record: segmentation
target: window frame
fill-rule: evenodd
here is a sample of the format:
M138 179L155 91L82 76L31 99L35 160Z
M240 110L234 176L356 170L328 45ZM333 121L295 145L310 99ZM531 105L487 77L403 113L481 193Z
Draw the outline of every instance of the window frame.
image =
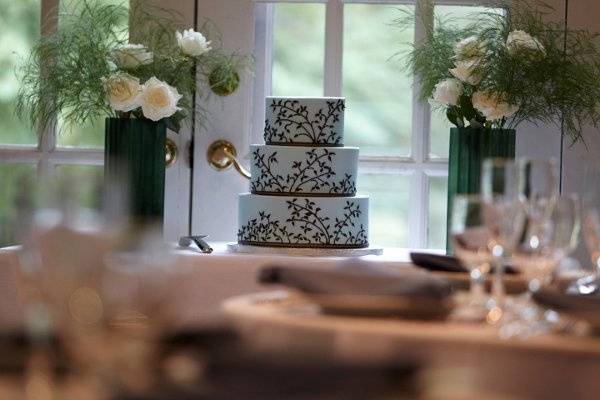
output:
M262 133L264 122L265 97L271 94L272 88L273 4L282 3L325 4L325 40L323 96L339 97L343 95L343 58L344 4L426 5L431 0L253 0L255 4L255 66L256 76L254 85L253 102L254 107L252 119L251 142L258 143L262 141ZM421 101L418 96L418 81L414 81L414 87L412 99L412 123L410 156L359 156L359 174L379 174L402 175L410 177L409 198L409 248L420 249L429 247L429 198L431 178L448 176L448 158L430 157L430 133L431 110L428 103ZM417 20L414 29L415 42L425 37L426 26L422 21L433 25L435 5L471 6L494 6L494 0L435 0L431 7L426 7L427 15Z
M0 165L8 166L17 164L22 165L30 165L35 167L39 181L46 182L54 178L58 172L56 167L63 166L95 166L102 167L104 163L104 147L97 148L85 146L59 146L57 125L55 121L47 127L37 129L37 144L16 144L0 143ZM165 199L163 233L166 240L177 241L180 236L191 234L191 181L192 173L191 164L187 158L193 133L193 124L190 119L182 127L179 133L167 130L167 137L175 143L180 153L175 163L165 170ZM58 28L58 17L60 0L40 0L40 28L42 37L50 34ZM186 23L197 29L197 21L193 14L195 7L195 0L162 0L162 5L180 13L186 17Z
M52 178L56 175L56 167L64 165L82 165L101 166L104 162L104 150L100 148L76 147L63 147L57 145L57 137L56 122L48 126L37 129L37 144L27 145L5 144L0 142L0 163L4 165L19 164L36 165L38 177L44 180ZM47 36L58 28L58 8L60 0L40 0L41 10L40 19L41 36Z

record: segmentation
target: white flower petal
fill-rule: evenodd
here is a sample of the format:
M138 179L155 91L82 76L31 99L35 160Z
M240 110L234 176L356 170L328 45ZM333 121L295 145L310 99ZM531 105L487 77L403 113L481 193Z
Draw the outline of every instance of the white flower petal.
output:
M138 79L127 74L121 74L113 74L102 79L105 90L107 102L113 110L126 112L137 109L141 104L141 86Z
M501 100L506 97L504 95L495 93L489 93L478 91L473 94L472 101L474 108L481 112L489 121L495 121L513 116L519 109L518 105L513 105Z
M480 71L478 71L482 62L482 59L468 59L470 60L460 61L455 63L455 68L449 70L451 74L462 82L472 85L476 85L480 83L483 78Z
M141 97L142 102L141 106L144 117L154 121L158 121L164 118L170 117L180 109L177 105L182 96L178 93L177 89L158 79L156 77L152 77L144 84Z
M433 96L430 102L435 105L448 106L452 106L457 105L459 97L463 92L463 84L456 79L449 78L439 82L436 86L434 90Z
M187 55L194 57L197 57L211 50L210 43L200 32L197 32L192 29L189 29L182 32L176 32L176 36L177 42L182 52Z
M143 65L149 64L153 62L153 53L147 50L146 47L140 44L127 44L112 51L111 56L119 68L128 69L133 69Z
M519 30L515 30L510 32L507 38L506 45L509 54L513 55L522 50L539 51L540 53L545 54L545 49L538 39L533 37L526 32Z

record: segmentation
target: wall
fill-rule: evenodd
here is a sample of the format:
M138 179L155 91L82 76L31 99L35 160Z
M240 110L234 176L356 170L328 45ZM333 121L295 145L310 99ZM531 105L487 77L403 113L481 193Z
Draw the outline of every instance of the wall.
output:
M600 167L600 133L597 128L589 127L585 129L584 136L586 140L587 148L581 143L571 146L570 147L568 138L564 140L563 159L563 193L577 192L581 194L584 189L584 184L583 180L584 172L586 166L595 166ZM600 2L596 0L568 0L568 9L567 24L570 29L588 29L596 32L600 32ZM589 258L582 243L576 254L578 259L583 263L589 264ZM600 182L594 184L600 191Z

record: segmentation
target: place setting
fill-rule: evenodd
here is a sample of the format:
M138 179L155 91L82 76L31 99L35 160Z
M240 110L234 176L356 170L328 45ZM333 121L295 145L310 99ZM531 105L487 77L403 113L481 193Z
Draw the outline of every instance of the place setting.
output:
M574 267L569 257L578 247L583 237L591 254L599 254L600 221L593 197L593 189L580 196L576 194L558 194L558 169L555 160L522 159L514 160L494 158L485 161L482 166L480 194L458 194L454 198L449 226L449 241L452 255L416 252L411 254L412 264L384 265L358 258L349 258L328 269L300 268L296 266L272 265L263 267L257 279L261 284L276 285L280 290L230 299L224 303L224 310L234 320L253 320L253 315L267 325L281 323L296 327L325 326L360 321L375 332L379 324L383 330L397 328L400 332L408 326L417 331L432 325L464 329L482 340L511 343L536 341L538 337L575 341L587 335L600 351L600 343L593 337L600 320L600 282L593 268ZM585 179L593 179L595 172L590 170Z

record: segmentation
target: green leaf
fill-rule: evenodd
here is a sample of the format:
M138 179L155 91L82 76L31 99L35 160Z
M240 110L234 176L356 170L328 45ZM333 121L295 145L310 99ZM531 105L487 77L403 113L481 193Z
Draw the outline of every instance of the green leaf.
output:
M464 117L467 121L470 121L477 118L477 112L473 106L470 96L464 94L460 96L459 101L459 106Z
M463 118L458 107L454 106L450 106L446 111L446 115L449 121L453 124L458 127L464 127L464 123Z

